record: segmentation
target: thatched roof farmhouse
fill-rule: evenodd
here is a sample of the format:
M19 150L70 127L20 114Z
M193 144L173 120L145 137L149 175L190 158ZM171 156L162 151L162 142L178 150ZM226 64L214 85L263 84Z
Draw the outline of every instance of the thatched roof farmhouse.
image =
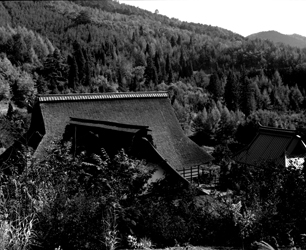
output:
M113 93L91 94L46 95L39 95L33 108L31 124L27 137L35 152L34 156L38 158L44 155L51 141L57 138L62 138L68 125L79 131L79 135L86 133L86 129L92 132L99 134L101 141L105 140L112 141L114 146L115 144L124 145L124 141L133 141L136 134L140 138L144 138L146 142L139 147L140 151L150 156L155 155L155 159L159 158L158 162L162 162L166 168L171 169L182 175L190 170L192 174L184 177L192 178L200 173L201 167L206 165L211 162L213 158L185 135L175 115L169 99L167 92L138 92L134 93Z

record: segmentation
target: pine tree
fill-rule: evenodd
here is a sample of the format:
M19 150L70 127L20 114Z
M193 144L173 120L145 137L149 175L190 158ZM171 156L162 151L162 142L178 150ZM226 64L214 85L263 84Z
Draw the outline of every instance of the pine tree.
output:
M145 69L145 78L146 78L145 82L148 87L152 90L153 89L157 86L158 82L158 77L156 71L156 69L154 65L153 60L151 56L148 56L147 61L147 65ZM152 85L153 83L153 87Z
M12 36L13 40L12 55L13 56L9 58L13 63L18 65L19 64L27 62L30 62L29 50L28 49L25 42L23 36L20 34L18 33Z
M156 69L156 73L158 77L158 82L161 82L162 81L161 76L161 68L160 61L160 57L158 52L155 53L154 61L154 65Z
M86 51L83 47L82 51L84 56L85 61L84 74L84 85L86 86L90 86L91 84L91 80L93 68L92 58L91 53Z
M84 57L83 51L81 45L75 40L73 44L73 55L76 61L78 68L78 78L80 83L82 84L83 82L84 75L85 73L86 61Z
M144 26L140 25L139 30L139 35L142 36L144 35L144 32L143 27Z
M69 68L68 79L68 87L71 89L75 89L78 84L78 77L79 73L78 72L78 68L76 60L74 56L69 55L67 60Z
M53 54L48 55L48 56L43 63L42 67L38 69L38 73L44 78L39 80L40 81L39 85L40 91L44 91L46 83L47 82L49 83L47 84L49 89L58 89L60 92L64 90L65 86L67 83L69 69L66 58L64 58L61 54L60 50L56 49L55 49L53 53Z
M215 71L210 77L209 86L208 84L208 89L215 99L218 99L222 97L224 92L224 88L223 88L221 80L220 80L218 75Z
M296 85L290 89L290 99L291 109L298 111L300 111L300 109L304 100L304 98L302 94L297 85Z
M271 107L271 101L270 97L266 88L262 91L261 106L260 108L262 109L266 109L269 110Z
M145 55L150 56L151 56L151 54L150 45L147 43L145 51Z
M272 80L272 84L276 87L281 87L283 84L282 79L278 71L276 70L273 75Z
M186 68L186 71L187 77L191 77L193 74L193 67L192 60L188 60Z
M289 90L287 86L284 86L282 79L278 71L275 71L273 75L271 80L272 84L272 101L274 108L274 109L282 111L288 110L287 109L289 105Z
M253 82L247 77L245 76L243 80L243 89L242 102L242 106L241 108L244 113L248 116L249 115L254 111L256 110L256 108L257 102L256 104L255 89L256 89Z
M232 119L233 121L231 113L229 111L225 105L220 112L221 114L219 125L216 132L216 139L220 142L224 142L231 138L233 138L234 132L234 122L233 124Z
M177 45L181 46L181 36L179 34L178 37L176 44L177 42Z
M14 111L13 106L11 102L11 100L8 105L8 108L6 116L8 119L11 119Z
M167 80L166 78L166 83L170 84L171 83L173 82L173 73L170 57L168 53L166 60L166 73L168 76Z
M91 43L92 39L92 37L91 32L89 32L87 40L87 44Z
M234 72L230 70L228 74L226 83L225 88L224 97L226 105L227 106L229 110L233 110L234 111L238 109L239 107L239 102L240 96L239 85L238 80Z
M180 61L180 67L179 76L182 78L184 78L188 76L187 67L187 65L183 50L181 50Z
M173 35L170 40L171 46L174 47L177 45L176 42L175 38Z

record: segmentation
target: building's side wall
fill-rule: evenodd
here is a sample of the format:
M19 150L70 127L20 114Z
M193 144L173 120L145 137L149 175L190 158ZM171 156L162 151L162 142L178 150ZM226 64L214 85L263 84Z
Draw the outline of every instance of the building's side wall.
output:
M287 157L286 155L285 160L285 165L286 167L293 166L299 169L302 169L303 167L303 163L304 165L305 159L302 157Z

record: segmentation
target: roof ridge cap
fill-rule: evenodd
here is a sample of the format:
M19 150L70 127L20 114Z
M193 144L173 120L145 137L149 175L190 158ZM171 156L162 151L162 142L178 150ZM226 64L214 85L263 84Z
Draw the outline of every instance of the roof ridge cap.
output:
M93 93L77 93L59 94L37 94L37 96L72 96L89 95L87 96L96 95L106 95L113 94L118 95L123 94L121 95L130 94L146 94L163 93L169 93L166 91L140 91L138 92L111 92Z
M107 100L116 99L128 99L149 98L168 98L168 92L166 91L154 91L148 92L150 91L146 92L117 92L95 93L88 93L66 94L59 94L51 95L53 94L41 95L37 95L37 99L41 102L48 102L69 101L74 101L95 100L102 100L109 99Z
M296 130L292 129L276 128L275 127L263 126L262 125L259 127L259 131L273 131L277 132L292 133L296 133Z

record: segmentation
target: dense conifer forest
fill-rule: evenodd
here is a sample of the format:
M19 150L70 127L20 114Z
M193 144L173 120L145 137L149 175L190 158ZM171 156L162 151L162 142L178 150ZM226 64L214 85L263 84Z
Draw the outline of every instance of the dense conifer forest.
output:
M306 93L304 82L306 71L306 49L295 48L283 45L276 45L268 41L250 40L232 32L218 27L184 22L113 1L21 1L13 2L7 1L0 4L0 35L1 102L11 101L14 107L30 109L35 93L61 93L168 90L178 118L187 134L192 135L198 134L207 135L203 144L218 145L225 140L239 140L239 132L236 138L229 138L235 135L239 125L242 130L248 125L255 126L258 121L263 125L299 129L304 122L302 112L305 104L304 99ZM5 148L8 144L4 139L0 141Z
M0 145L2 151L27 130L34 101L36 94L82 93L152 91L168 91L176 115L185 133L200 145L214 147L215 164L227 165L230 161L230 156L253 139L259 124L280 128L297 129L305 140L306 135L304 110L306 105L306 48L297 48L258 39L251 40L219 27L185 22L141 9L109 0L94 1L0 1L0 102L1 106L0 125ZM111 174L107 180L102 173L109 165L118 167L124 165L135 166L126 173L125 178L135 178L139 163L131 162L122 151L113 161L103 154L99 158L73 159L64 149L54 150L42 169L33 169L25 175L17 175L12 179L1 176L7 185L1 188L1 192L12 192L14 197L19 197L17 183L26 185L27 194L32 194L29 178L35 179L37 194L44 189L41 205L34 202L28 195L22 198L23 203L9 204L4 207L20 209L25 206L30 212L35 206L41 223L34 230L42 234L44 250L62 246L67 249L72 246L76 249L112 249L118 237L124 238L132 232L139 237L149 237L159 246L167 246L179 243L238 245L246 239L250 241L272 232L283 235L295 224L298 229L304 229L305 211L298 210L304 203L306 180L292 170L280 170L272 164L268 176L252 169L248 171L244 169L228 177L230 185L240 185L247 195L242 192L230 203L217 203L212 212L211 207L201 212L190 198L191 193L180 193L180 206L175 205L172 185L168 186L166 192L159 186L155 187L155 196L140 205L140 201L130 190L125 179L116 181ZM77 166L88 166L88 160L100 170L94 179L87 179ZM104 189L92 190L92 185L105 187L106 183L120 188L114 193ZM232 206L242 199L246 203L245 213L240 213L240 205ZM123 194L130 199L129 205L118 205ZM85 179L82 185L69 182L76 177ZM113 227L114 217L117 213L122 217L116 218L118 229ZM103 228L95 221L102 216L104 220ZM268 184L271 178L280 184L272 187ZM97 231L87 225L85 220L91 220ZM95 200L97 195L106 196L105 200ZM70 201L65 206L60 202L62 198ZM45 178L52 180L46 190ZM64 190L56 199L55 190ZM146 173L142 173L141 183L147 179ZM292 188L284 192L285 182ZM285 225L283 229L275 230L281 223ZM87 207L88 202L101 205ZM266 166L258 166L263 171L267 171ZM50 197L54 198L51 205L47 202ZM28 224L34 218L25 217ZM136 221L142 226L135 229ZM106 204L115 206L105 208ZM6 218L5 212L0 218Z

